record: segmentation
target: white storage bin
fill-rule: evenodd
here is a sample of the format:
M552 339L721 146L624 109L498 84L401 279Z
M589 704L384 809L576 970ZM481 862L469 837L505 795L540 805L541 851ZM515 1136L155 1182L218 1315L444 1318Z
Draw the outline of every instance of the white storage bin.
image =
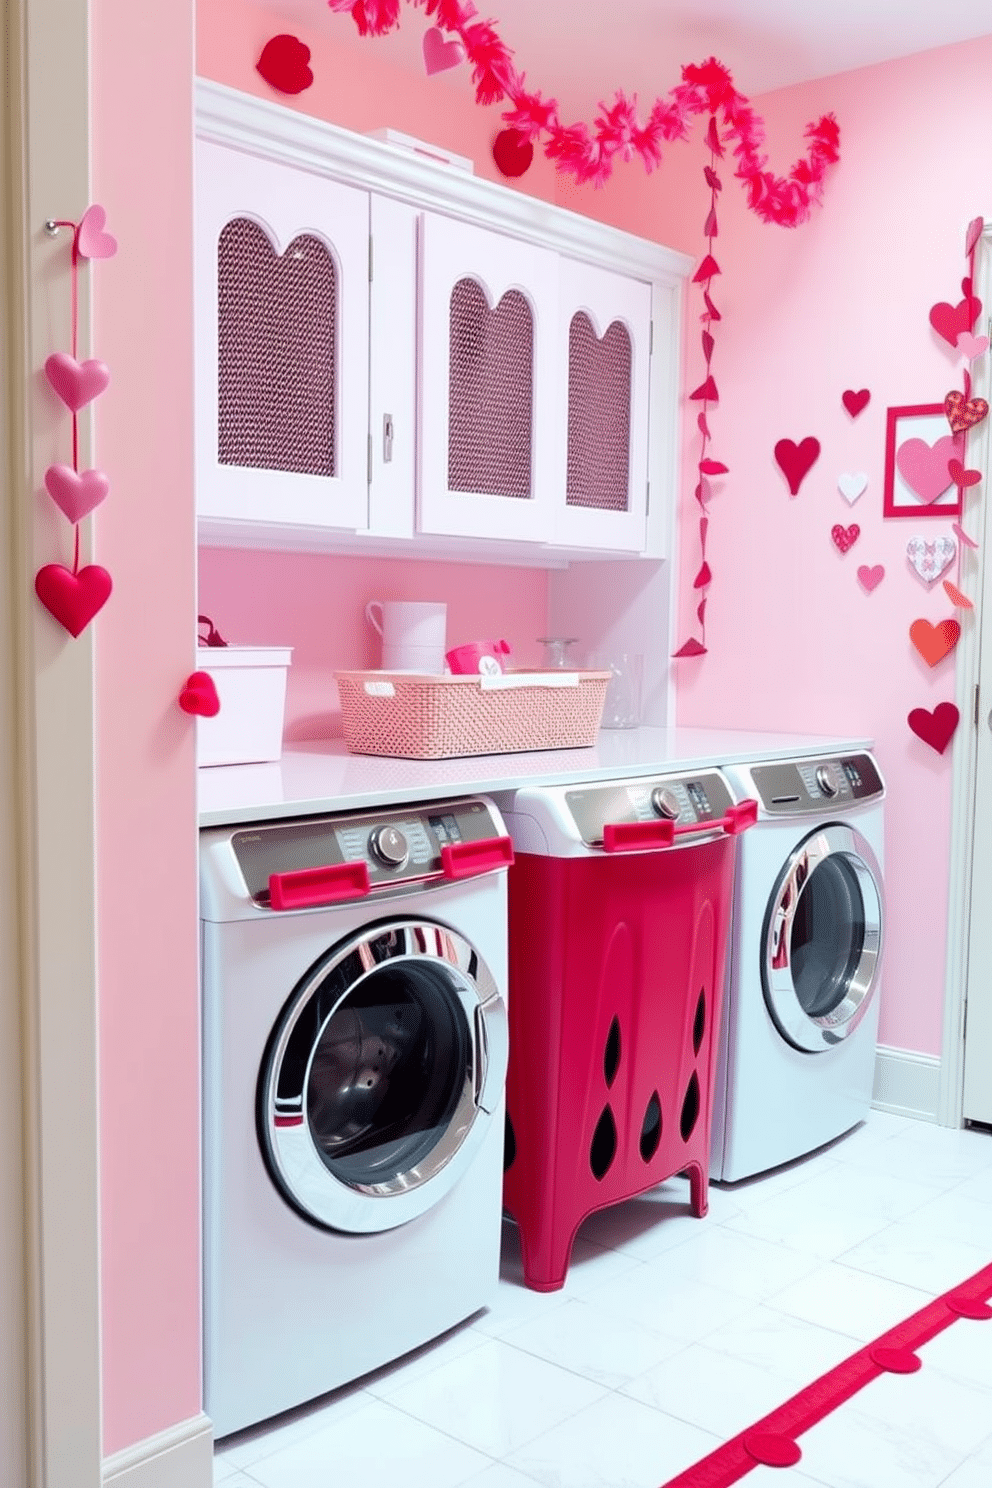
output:
M213 717L197 717L197 759L200 766L256 763L274 761L281 758L287 674L293 648L228 646L224 647L200 647L198 654L198 669L208 672L214 681L220 702L220 712Z

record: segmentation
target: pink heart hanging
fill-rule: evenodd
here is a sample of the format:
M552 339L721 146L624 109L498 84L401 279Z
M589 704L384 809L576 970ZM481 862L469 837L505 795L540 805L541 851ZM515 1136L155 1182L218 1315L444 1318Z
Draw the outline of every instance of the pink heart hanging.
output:
M867 488L868 478L867 474L863 472L841 473L838 478L838 488L848 503L853 505Z
M942 586L951 601L956 607L969 610L975 608L973 603L951 580L944 580Z
M870 594L881 583L885 575L884 565L878 564L873 566L861 565L857 570L857 578L866 591Z
M963 452L960 440L951 435L941 437L931 447L921 438L907 439L897 450L895 460L897 470L905 483L924 503L929 505L949 489L952 484L948 466L951 458L960 457Z
M808 436L797 444L789 439L780 439L773 448L776 461L786 477L791 496L797 495L802 481L820 454L820 442L813 436Z
M959 540L967 547L973 549L978 549L980 545L966 533L957 521L952 524L952 531Z
M438 27L432 27L425 32L422 45L425 68L428 75L450 69L460 64L466 58L464 49L459 39L446 40L443 32Z
M970 255L976 247L984 229L984 221L982 217L978 216L969 223L966 233L965 248L966 255Z
M831 530L831 537L835 545L842 554L846 554L857 540L860 535L860 527L856 524L852 524L845 529L841 524L835 524Z
M41 568L35 578L35 587L38 598L54 617L73 637L77 637L108 600L112 588L111 575L99 565L89 565L75 574L61 564L49 564Z
M104 231L106 216L105 209L98 204L92 204L86 211L80 221L76 231L75 246L79 255L89 260L110 258L116 254L118 246L116 238L111 234Z
M842 404L853 419L868 405L871 396L870 390L865 388L860 390L845 390L842 394Z
M957 553L957 545L953 537L941 536L931 540L921 537L912 537L907 543L907 557L913 569L921 580L929 586L935 582L954 560Z
M77 412L102 393L110 383L110 370L102 361L91 359L81 363L67 353L59 352L49 356L45 363L45 372L50 385L59 397L72 412Z
M63 464L55 464L46 469L44 480L50 496L71 523L76 524L103 501L109 492L110 483L105 473L95 468L78 473L70 466Z
M988 350L990 342L989 336L984 334L977 336L967 331L959 334L956 343L958 351L970 361L975 360Z

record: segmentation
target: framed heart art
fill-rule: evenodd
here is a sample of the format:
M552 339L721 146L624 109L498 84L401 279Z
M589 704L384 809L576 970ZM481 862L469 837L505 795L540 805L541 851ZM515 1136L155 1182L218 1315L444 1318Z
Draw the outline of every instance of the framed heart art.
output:
M883 516L887 518L905 517L918 519L927 517L948 518L959 516L962 510L962 485L956 477L964 474L965 442L964 430L952 430L943 404L929 404L888 408L887 415Z

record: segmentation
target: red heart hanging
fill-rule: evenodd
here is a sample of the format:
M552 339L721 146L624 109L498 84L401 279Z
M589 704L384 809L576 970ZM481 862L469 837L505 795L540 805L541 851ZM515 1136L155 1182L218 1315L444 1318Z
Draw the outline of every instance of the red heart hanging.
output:
M705 598L703 598L697 607L697 619L700 625L704 625L707 602Z
M697 589L703 588L710 584L712 580L712 574L708 563L704 560L693 582L693 587Z
M981 302L969 293L964 298L953 306L946 302L939 302L932 307L929 313L930 324L937 333L954 348L958 337L961 332L971 331L981 311Z
M65 405L73 412L77 412L104 391L110 380L109 368L102 361L91 359L81 363L67 353L58 352L49 356L45 363L45 372L50 385Z
M944 402L945 413L953 433L960 433L979 424L988 414L989 404L982 398L966 399L960 391L953 390L946 395Z
M708 458L701 461L698 468L702 474L709 476L715 476L729 473L729 468L722 462Z
M704 329L701 335L701 341L704 358L708 366L712 358L715 344L713 336L709 331Z
M187 679L178 697L179 707L187 714L208 717L216 716L219 712L221 705L214 681L207 671L194 671Z
M842 404L853 419L866 407L870 400L871 394L869 389L865 388L860 390L845 390L842 394Z
M532 144L521 131L514 129L505 129L498 133L493 141L492 150L493 159L501 174L509 178L515 178L523 175L532 164L534 152Z
M715 170L707 164L704 168L704 177L708 186L715 192L719 192L722 188L722 184L720 179Z
M814 436L808 436L798 444L789 439L778 440L774 448L774 455L776 460L786 477L791 495L796 495L804 478L820 454L820 443Z
M845 529L842 525L838 524L831 528L831 537L835 545L842 554L846 554L857 540L860 535L860 527L856 524L852 524Z
M720 138L715 116L711 114L706 136L706 143L709 149L717 155L722 157L724 153L724 148Z
M970 255L975 249L984 229L984 219L980 216L975 218L969 223L966 234L965 249L967 255Z
M707 254L702 260L693 277L693 283L704 283L721 273L720 269L713 255Z
M953 458L948 461L948 473L955 484L962 488L968 488L979 483L983 477L979 470L965 469L961 461Z
M925 619L918 619L911 624L909 632L912 643L929 667L934 667L952 651L958 642L961 628L959 623L952 619L941 621L935 626Z
M271 38L265 45L256 65L256 69L265 81L276 90L288 94L298 94L313 84L313 74L308 64L311 57L311 49L292 34L281 34Z
M684 658L700 656L706 654L707 649L701 642L694 638L689 638L673 655L674 658Z
M91 469L78 473L71 467L64 464L55 464L46 469L44 480L49 494L69 521L75 525L106 498L110 487L109 479L102 471Z
M711 239L718 235L718 224L715 210L711 207L705 220L703 231L704 237Z
M705 291L703 296L706 309L706 316L712 321L719 321L723 318L709 295L708 291Z
M705 411L700 411L697 417L697 424L699 431L703 434L705 438L709 439L710 433L706 416Z
M949 598L956 607L969 610L974 608L973 602L950 580L943 580L943 587Z
M35 588L39 599L54 617L73 637L77 637L104 605L112 590L111 575L99 565L90 565L73 574L69 569L58 563L43 566L36 575Z
M110 258L116 254L118 246L116 237L104 231L106 219L105 209L98 204L92 204L85 212L76 229L75 244L77 253L88 260Z
M958 708L952 703L945 702L937 705L932 712L923 708L916 708L909 713L907 721L911 731L937 752L942 754L956 731L960 717Z
M719 401L717 386L711 374L699 387L689 394L690 401L707 401L715 403Z

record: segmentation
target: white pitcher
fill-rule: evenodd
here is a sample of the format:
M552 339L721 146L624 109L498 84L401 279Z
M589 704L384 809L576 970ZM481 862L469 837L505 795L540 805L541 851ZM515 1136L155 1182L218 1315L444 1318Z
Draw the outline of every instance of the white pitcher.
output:
M381 667L386 670L415 671L433 675L443 675L445 668L446 634L446 603L369 600L365 609L366 618L382 639Z

